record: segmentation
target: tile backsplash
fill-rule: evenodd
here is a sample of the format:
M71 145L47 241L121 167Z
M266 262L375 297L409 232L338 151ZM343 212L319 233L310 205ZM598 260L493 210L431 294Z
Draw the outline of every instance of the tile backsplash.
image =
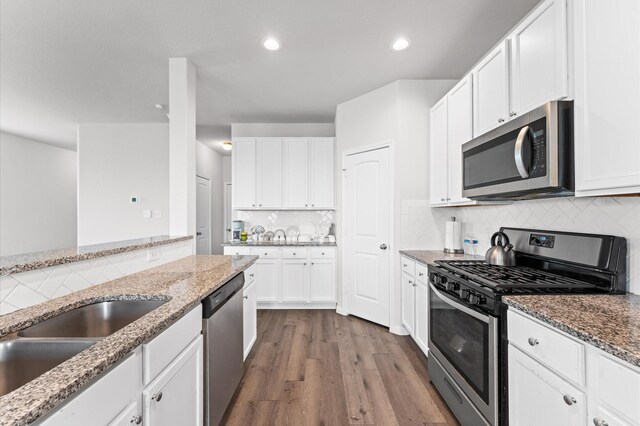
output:
M518 201L508 205L481 206L457 208L430 208L427 200L404 200L402 206L402 249L429 249L442 250L444 242L445 222L452 216L456 216L463 224L463 235L472 234L479 239L479 253L483 253L489 248L491 235L502 226L614 235L628 238L628 267L629 291L640 295L640 197L593 197L577 198L569 197L542 200Z
M234 218L238 220L245 220L245 230L249 230L253 225L262 225L268 231L275 231L279 229L286 231L287 227L292 226L299 226L303 224L309 224L313 225L318 233L324 225L327 230L330 225L336 221L336 216L335 211L241 211L239 210L234 212Z

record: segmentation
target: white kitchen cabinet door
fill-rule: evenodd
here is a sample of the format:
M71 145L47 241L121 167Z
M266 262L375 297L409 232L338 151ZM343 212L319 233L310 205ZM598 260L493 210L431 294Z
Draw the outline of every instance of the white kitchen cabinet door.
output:
M286 259L282 261L282 277L281 281L282 291L282 302L306 302L307 300L308 277L309 271L307 260L290 260Z
M282 138L257 138L257 160L256 164L257 174L256 180L257 194L257 207L263 209L277 209L282 207Z
M312 260L310 265L310 279L309 302L336 302L336 263L332 260Z
M508 41L503 41L491 52L472 70L473 80L473 116L474 138L500 125L509 119L509 98L508 93L509 89L508 50Z
M257 302L278 302L279 267L279 260L263 260L261 259L255 263L255 271L257 290Z
M203 357L202 336L199 336L152 382L143 390L144 424L149 426L202 425L203 419Z
M405 273L402 273L401 288L402 296L402 306L401 315L402 323L410 335L414 336L415 328L415 290L416 284L414 278Z
M253 209L257 207L256 194L256 163L257 159L256 154L256 138L234 138L233 143L232 166L232 186L233 200L232 204L234 209Z
M448 148L447 126L448 104L446 96L432 107L430 111L430 172L430 192L429 199L432 206L446 205L448 196L448 179L447 154Z
M309 163L308 148L309 146L307 138L284 138L284 208L309 208Z
M415 290L415 323L414 340L425 354L428 355L428 285L418 281Z
M309 203L311 208L334 209L334 138L313 138L309 140Z
M575 13L575 99L574 104L576 196L592 196L640 193L640 62L640 3L636 0L617 0L613 3L594 0L576 1L574 5Z
M106 372L97 380L59 409L41 422L42 425L51 426L82 426L90 424L109 424L119 419L124 411L130 408L132 403L139 404L142 387L142 353L141 349L136 349L133 354L117 365ZM137 414L142 416L142 411L138 410Z
M142 414L142 409L140 397L136 401L132 401L113 421L109 423L109 426L128 426L137 425L141 424L143 419Z
M509 391L509 422L513 425L556 425L577 426L586 424L587 402L585 394L513 346L509 345L508 371Z
M255 279L249 286L243 289L243 361L247 357L251 349L257 338L257 285Z
M546 0L535 9L513 32L509 37L510 49L511 77L510 82L511 108L510 117L529 111L549 101L562 99L567 96L568 89L567 16L566 0Z
M458 83L447 95L447 142L448 190L448 204L462 204L473 203L470 199L462 196L463 182L462 153L462 145L472 139L473 135L473 99L472 84L473 80L470 73Z

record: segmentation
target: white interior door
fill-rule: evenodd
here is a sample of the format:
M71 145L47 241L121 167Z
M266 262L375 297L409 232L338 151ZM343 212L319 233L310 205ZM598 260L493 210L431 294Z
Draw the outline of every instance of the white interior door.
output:
M343 177L344 200L343 207L345 225L344 229L345 257L344 266L347 294L347 309L349 313L386 326L389 326L390 290L390 268L391 250L390 246L391 222L390 148L387 147L346 156L343 165L344 172Z
M211 191L210 180L200 176L197 176L196 209L196 254L211 254L211 234L210 230L211 218Z
M232 240L232 236L231 232L232 228L232 222L233 218L232 213L232 186L231 182L225 182L224 185L224 207L223 205L224 210L223 214L224 218L224 228L223 232L224 238L224 242L230 241Z

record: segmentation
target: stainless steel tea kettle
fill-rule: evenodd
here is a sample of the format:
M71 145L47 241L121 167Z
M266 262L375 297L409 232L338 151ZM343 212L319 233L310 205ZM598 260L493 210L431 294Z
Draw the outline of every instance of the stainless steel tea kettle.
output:
M513 249L513 245L510 244L508 236L502 232L495 232L491 238L491 247L486 253L485 258L485 262L493 265L506 266L514 266L516 263L515 251Z

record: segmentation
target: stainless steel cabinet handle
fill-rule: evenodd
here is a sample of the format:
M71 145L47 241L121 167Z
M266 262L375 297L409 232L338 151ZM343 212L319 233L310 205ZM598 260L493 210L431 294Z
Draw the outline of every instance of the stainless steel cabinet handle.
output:
M403 267L407 267L407 264L403 264Z
M573 397L569 395L564 395L563 398L566 404L570 406L577 403L577 400Z
M384 243L380 245L380 249L383 250L385 250L389 247ZM405 264L404 266L406 266ZM324 253L323 254L324 256Z
M419 276L423 276L425 275L421 272L419 272L418 274Z
M262 207L262 204L259 204L259 207Z
M529 346L535 346L539 344L539 342L536 338L531 337L528 339L528 343L531 345Z
M517 115L515 112L510 112L510 117L513 117Z
M310 205L313 207L315 207L315 204Z
M450 201L452 199L450 198L446 198L446 201Z
M499 118L498 121L498 123L503 123L505 120L503 118Z
M163 394L162 392L157 392L159 393L154 394L151 399L157 402L160 402L162 400Z
M414 283L414 284L411 285L414 287L416 287L418 285Z
M305 266L308 264L306 262L302 264Z
M142 423L142 416L140 415L134 415L130 421L130 423L138 425Z
M323 252L320 254L323 256L326 254Z
M243 296L243 299L248 299L248 296Z
M297 254L294 252L293 255L294 256Z
M445 198L441 198L440 200L444 202L445 200L446 202Z
M254 207L257 205L253 204L251 205Z
M313 262L311 263L312 267L315 263Z
M597 418L593 418L593 422L595 426L609 426L607 422L605 420Z
M254 277L254 273L250 273L250 275L249 273L250 277Z

